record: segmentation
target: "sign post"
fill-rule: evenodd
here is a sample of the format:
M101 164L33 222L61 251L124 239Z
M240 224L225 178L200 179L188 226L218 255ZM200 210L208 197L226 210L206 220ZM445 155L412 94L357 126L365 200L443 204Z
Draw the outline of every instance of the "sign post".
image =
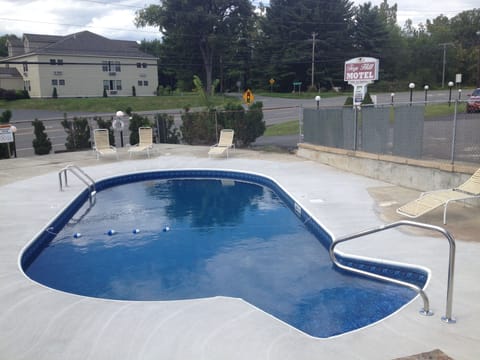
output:
M14 127L9 124L5 124L7 125L0 125L0 143L5 143L10 144L8 143L14 142L14 132L12 128ZM9 145L7 146L8 150L8 155L10 159L11 156L10 147ZM16 156L16 150L15 152L15 158Z
M355 106L361 104L367 92L367 88L368 84L372 84L375 80L378 80L379 66L379 59L368 57L360 57L351 59L345 62L344 76L344 80L354 87L353 100L353 105Z

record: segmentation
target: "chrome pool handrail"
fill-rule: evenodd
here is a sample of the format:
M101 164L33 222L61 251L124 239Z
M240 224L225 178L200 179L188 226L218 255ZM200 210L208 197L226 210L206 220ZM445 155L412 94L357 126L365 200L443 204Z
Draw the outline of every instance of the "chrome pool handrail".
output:
M87 186L89 190L89 200L91 205L96 194L95 182L86 172L76 165L70 164L65 167L58 172L59 180L60 191L63 191L62 174L64 175L65 186L68 186L67 174L69 170L73 174Z
M399 285L404 286L417 291L423 300L424 306L420 313L424 315L433 315L429 308L429 301L425 292L419 287L413 284L354 268L340 263L336 257L334 251L336 246L343 242L400 226L409 226L416 227L439 232L446 237L449 243L449 257L448 280L447 289L446 314L442 318L443 321L449 323L455 323L456 321L452 316L453 289L455 257L455 240L449 232L443 228L433 225L405 220L385 225L338 238L331 242L329 251L330 257L333 263L339 268L373 278L382 280Z

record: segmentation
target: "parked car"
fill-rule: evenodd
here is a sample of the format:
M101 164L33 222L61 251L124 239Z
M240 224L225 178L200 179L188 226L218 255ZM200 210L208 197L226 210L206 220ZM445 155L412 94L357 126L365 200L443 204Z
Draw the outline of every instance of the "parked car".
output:
M476 88L471 94L467 103L467 108L466 106L467 113L478 112L480 111L480 88Z

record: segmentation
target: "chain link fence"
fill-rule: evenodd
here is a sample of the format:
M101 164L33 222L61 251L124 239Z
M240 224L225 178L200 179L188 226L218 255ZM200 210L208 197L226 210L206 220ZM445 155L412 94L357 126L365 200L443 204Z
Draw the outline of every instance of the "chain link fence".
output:
M333 108L303 109L303 141L307 143L350 150L357 150L377 154L385 154L417 159L431 159L446 160L451 162L480 163L480 113L466 113L465 108L465 102L459 101L452 102L420 104L419 103L374 105L359 108L341 107Z

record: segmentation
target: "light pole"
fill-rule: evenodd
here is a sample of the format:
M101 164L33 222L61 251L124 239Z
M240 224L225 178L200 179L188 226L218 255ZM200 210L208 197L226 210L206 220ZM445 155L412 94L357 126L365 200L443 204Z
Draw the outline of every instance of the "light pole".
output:
M410 106L412 105L413 93L413 89L415 88L415 84L412 82L413 83L409 83L410 95Z
M462 89L458 89L458 100L461 100Z
M425 107L427 103L428 92L429 88L429 85L425 85L424 87L425 95Z
M449 107L451 104L451 98L452 92L452 88L454 85L453 81L449 81L451 82L448 82L449 92Z
M394 99L395 93L392 92L391 95L391 104L393 107L394 101Z
M120 137L121 147L125 146L124 145L123 136L123 132L124 124L122 120L125 114L121 111L117 111L116 114L116 118L113 123L112 125L114 129L119 131L120 133Z
M317 109L318 110L319 110L319 106L321 98L318 94L315 98Z
M476 31L476 33L478 39L478 51L477 68L477 87L480 87L480 30Z

